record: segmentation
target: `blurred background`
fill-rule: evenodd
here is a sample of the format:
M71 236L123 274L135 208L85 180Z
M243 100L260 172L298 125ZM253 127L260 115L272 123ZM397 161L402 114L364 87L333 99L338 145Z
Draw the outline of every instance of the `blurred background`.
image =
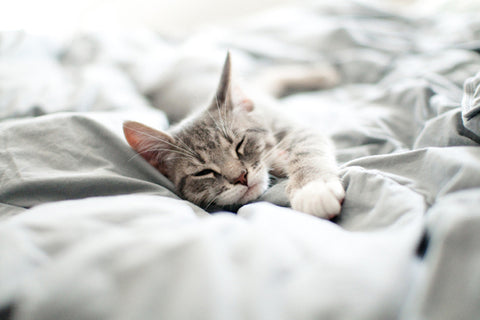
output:
M206 27L213 24L230 24L246 16L261 12L271 8L293 4L298 5L312 0L172 0L18 0L12 1L0 0L0 30L16 30L20 29L32 32L55 34L70 32L82 29L91 30L113 28L148 27L163 34L176 35L184 35L192 32L199 28ZM460 11L475 8L480 9L480 1L476 0L371 0L366 2L374 2L378 5L394 7L398 10L408 10L417 14L429 14L439 11Z

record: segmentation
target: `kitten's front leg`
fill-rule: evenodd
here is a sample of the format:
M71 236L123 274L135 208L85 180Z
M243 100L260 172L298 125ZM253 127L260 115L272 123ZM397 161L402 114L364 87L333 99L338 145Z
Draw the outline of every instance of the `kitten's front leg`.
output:
M305 130L290 132L283 140L281 144L286 144L286 150L287 156L286 169L289 179L287 187L287 192L293 209L314 215L323 218L330 219L339 214L341 210L341 204L345 196L345 192L342 184L337 172L337 165L332 144L329 139L324 136L312 133Z

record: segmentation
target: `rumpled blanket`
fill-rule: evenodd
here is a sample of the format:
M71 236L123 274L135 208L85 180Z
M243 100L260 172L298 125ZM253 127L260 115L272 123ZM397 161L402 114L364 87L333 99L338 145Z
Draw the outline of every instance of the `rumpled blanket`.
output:
M0 315L14 319L460 319L476 319L480 313L480 61L480 23L479 14L450 14L422 17L400 15L354 1L337 1L272 11L230 28L206 30L181 41L170 41L145 29L114 33L89 33L62 40L19 32L0 32ZM295 93L278 100L280 109L301 123L329 134L335 142L346 196L340 217L334 223L291 210L284 195L284 181L279 181L256 202L241 207L237 214L226 212L211 214L176 196L171 183L141 158L126 143L120 130L123 120L135 120L163 129L169 125L163 110L170 116L203 102L212 93L226 49L231 51L238 70L248 79L265 68L287 64L327 64L339 74L340 83L331 89Z

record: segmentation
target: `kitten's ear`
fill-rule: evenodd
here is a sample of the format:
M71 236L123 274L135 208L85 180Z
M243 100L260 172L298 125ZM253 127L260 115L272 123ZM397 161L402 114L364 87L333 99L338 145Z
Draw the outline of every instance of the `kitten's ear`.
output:
M230 52L228 52L224 63L221 76L214 99L217 99L213 103L218 103L220 106L228 104L230 102L231 104L231 63Z
M246 96L241 89L234 85L232 85L232 77L230 52L228 52L224 63L222 72L219 84L213 101L210 109L216 109L220 107L228 108L231 110L234 108L239 107L248 112L253 111L253 102L248 98Z
M140 123L132 121L128 121L123 123L123 129L125 137L130 146L146 160L163 174L168 176L164 160L168 157L175 142L173 138L168 134L154 129Z

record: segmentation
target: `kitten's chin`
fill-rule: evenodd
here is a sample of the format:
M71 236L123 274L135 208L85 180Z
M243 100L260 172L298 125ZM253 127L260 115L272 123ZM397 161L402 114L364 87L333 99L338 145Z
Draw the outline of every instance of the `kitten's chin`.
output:
M253 184L247 187L243 186L242 187L238 186L234 189L227 193L229 194L224 194L221 198L217 200L216 204L220 206L228 206L232 205L234 206L238 205L242 205L252 201L260 197L266 190L268 186L268 182L261 181Z
M242 205L257 199L267 190L269 181L267 172L262 172L252 176L249 187L237 185L221 194L216 200L216 205L221 206L235 206Z
M248 187L248 188L244 194L238 199L237 203L240 204L245 204L256 199L262 195L265 191L267 189L267 185L263 182L259 182Z

